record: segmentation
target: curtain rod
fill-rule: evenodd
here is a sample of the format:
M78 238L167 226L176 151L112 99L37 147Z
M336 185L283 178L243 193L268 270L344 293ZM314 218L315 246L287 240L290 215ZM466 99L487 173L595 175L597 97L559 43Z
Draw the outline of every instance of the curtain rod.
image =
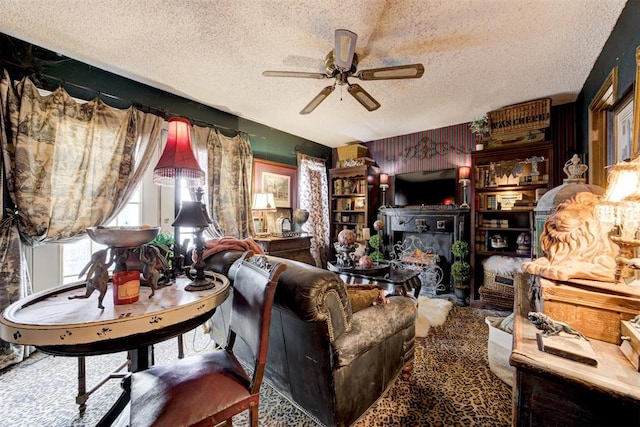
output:
M301 145L297 145L294 147L294 151L296 154L301 154L306 156L309 157L326 162L330 159L329 158L314 156L307 154L301 151L300 146Z
M160 108L153 107L115 95L109 94L104 92L75 82L49 75L44 73L40 73L41 76L48 79L56 81L63 85L65 84L74 86L80 89L95 93L97 97L104 96L109 98L127 103L136 108L142 111L157 115L161 117L165 120L168 120L172 117L182 117L182 116ZM236 133L244 133L253 137L264 138L241 130L207 122L200 120L188 118L192 124L224 130L232 131Z
M136 108L142 111L157 115L166 120L172 117L180 116L169 111L150 106L114 95L62 78L38 71L36 71L30 74L35 74L38 78L42 78L54 81L60 86L67 85L73 86L82 90L95 93L98 98L102 96L127 103ZM243 133L250 136L258 138L265 139L265 137L256 135L237 129L211 123L200 120L189 119L191 123L207 127L212 127L221 130L225 130L232 131L236 133ZM1 62L26 71L30 71L29 69L19 65L3 59ZM23 74L28 77L33 81L29 75Z

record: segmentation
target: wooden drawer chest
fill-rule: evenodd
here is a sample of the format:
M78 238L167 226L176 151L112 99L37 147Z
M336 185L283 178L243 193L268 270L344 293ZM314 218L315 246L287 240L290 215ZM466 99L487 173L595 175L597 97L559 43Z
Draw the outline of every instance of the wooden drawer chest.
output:
M527 313L532 310L528 296L526 283L522 283L515 290L515 311L513 337L513 350L509 363L517 369L513 393L513 426L611 426L621 426L640 425L640 375L622 353L617 345L590 338L590 343L596 355L598 366L590 366L541 351L537 347L536 334L539 332L527 318Z
M302 235L304 236L290 237L282 237L284 238L269 236L263 237L259 236L254 239L262 248L265 254L284 258L303 262L315 266L315 262L310 253L311 239L311 235Z

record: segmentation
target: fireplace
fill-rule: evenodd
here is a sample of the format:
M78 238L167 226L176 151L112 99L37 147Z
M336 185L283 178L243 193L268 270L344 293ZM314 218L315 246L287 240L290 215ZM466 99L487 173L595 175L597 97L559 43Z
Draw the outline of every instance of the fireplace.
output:
M452 261L451 247L454 241L461 239L468 240L469 234L469 209L461 209L454 205L424 205L420 206L397 208L386 208L381 211L384 216L384 225L385 243L387 250L387 258L389 249L398 242L404 241L408 236L413 236L419 239L425 247L430 247L440 258L438 265L442 268L444 275L443 283L447 285L446 292L450 291L452 280L450 274L450 268Z

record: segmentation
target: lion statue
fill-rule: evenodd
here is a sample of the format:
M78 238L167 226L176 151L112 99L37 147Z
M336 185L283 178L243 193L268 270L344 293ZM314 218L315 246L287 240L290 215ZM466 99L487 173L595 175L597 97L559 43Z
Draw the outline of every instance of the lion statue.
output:
M618 252L618 247L608 238L607 230L603 230L598 220L594 214L594 208L600 200L600 196L587 192L580 192L558 205L554 213L547 218L540 237L540 242L543 256L531 262L524 263L522 268L526 272L555 280L567 281L573 278L587 279L600 281L613 282L616 262L615 257Z

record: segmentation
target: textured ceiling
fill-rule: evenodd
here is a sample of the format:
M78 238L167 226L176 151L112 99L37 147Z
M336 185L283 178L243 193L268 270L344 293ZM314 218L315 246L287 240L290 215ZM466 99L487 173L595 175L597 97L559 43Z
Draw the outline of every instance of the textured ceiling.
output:
M467 122L497 108L542 97L551 97L554 105L574 101L627 0L286 0L162 0L55 0L0 0L1 32L67 56L233 114L332 147L355 141L367 141ZM309 116L297 114L330 81L263 77L263 70L283 70L324 72L324 57L333 47L334 29L347 28L358 35L356 51L360 58L359 70L422 62L426 71L421 79L360 82L353 79L383 105L376 111L368 112L340 86Z

